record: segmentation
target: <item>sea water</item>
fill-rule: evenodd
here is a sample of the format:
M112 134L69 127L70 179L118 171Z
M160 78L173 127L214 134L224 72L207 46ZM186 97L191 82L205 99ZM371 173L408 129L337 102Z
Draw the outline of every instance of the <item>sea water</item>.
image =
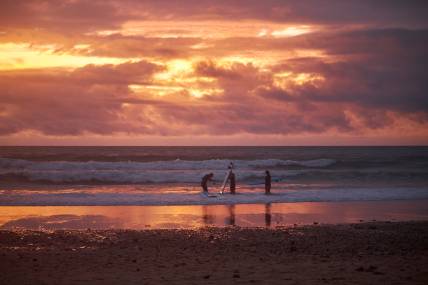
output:
M418 200L428 199L428 147L0 147L0 205L47 205L51 206L76 205L158 205L257 204L287 202ZM218 197L207 197L201 194L200 181L203 175L210 172L214 173L214 183L208 186L211 193L218 193L229 163L234 162L237 186L237 195L226 194ZM264 170L270 170L272 177L272 195L264 196Z

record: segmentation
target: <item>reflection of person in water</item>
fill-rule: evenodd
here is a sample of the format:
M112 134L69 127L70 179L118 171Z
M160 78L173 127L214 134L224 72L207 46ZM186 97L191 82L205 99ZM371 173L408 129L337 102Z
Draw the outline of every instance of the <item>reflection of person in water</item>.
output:
M212 173L210 173L203 176L201 183L201 187L203 188L203 192L206 193L208 193L208 181L212 181L214 174Z
M266 195L270 194L271 186L271 176L269 171L267 169L265 172L266 176L265 177L265 193Z
M271 205L272 204L269 203L265 204L265 225L266 227L270 227L271 225Z
M203 205L202 208L202 221L204 225L210 225L214 224L214 216L209 213L209 206Z
M228 206L229 212L229 218L227 224L233 226L235 226L235 204L234 206L233 204Z

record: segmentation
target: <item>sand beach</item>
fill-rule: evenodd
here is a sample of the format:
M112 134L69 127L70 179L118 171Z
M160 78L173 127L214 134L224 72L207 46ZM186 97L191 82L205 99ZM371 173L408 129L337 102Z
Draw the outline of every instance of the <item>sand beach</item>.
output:
M318 225L274 228L206 227L197 229L137 230L89 230L32 231L26 230L0 231L0 284L220 284L428 284L428 222L369 222L354 224L332 225Z

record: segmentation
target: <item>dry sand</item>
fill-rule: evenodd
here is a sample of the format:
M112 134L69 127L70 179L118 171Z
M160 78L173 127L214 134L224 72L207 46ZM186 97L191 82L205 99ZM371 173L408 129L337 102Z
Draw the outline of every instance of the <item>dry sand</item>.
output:
M36 232L32 231L0 231L0 284L216 284L258 283L263 284L428 284L428 222L399 222L393 223L367 223L348 225L319 225L290 228L262 229L245 229L236 227L222 228L207 228L196 230L156 230L136 231L128 230Z

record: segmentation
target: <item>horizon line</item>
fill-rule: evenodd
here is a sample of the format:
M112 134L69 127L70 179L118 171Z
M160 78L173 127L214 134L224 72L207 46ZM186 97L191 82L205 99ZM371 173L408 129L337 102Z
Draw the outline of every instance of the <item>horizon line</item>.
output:
M0 147L428 147L428 144L417 144L413 145L409 144L398 145L383 145L379 144L379 145L375 144L371 145L367 144L361 145L0 145Z

